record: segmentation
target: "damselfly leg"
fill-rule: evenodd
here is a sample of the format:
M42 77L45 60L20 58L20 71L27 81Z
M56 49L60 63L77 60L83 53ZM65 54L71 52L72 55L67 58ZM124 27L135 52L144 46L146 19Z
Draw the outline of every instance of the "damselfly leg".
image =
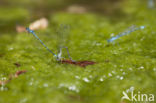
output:
M62 57L62 49L65 48L67 52L68 56L68 57L71 61L75 61L71 59L73 58L70 56L70 55L68 47L61 47L60 46L59 51L57 58L59 60L63 59L65 57Z

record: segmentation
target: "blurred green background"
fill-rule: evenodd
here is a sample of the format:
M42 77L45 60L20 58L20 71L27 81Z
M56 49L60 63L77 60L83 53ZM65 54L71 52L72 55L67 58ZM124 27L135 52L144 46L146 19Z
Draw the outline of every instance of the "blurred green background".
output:
M95 0L97 1L93 0L0 0L0 30L3 31L12 31L16 24L24 24L24 25L28 24L33 21L41 17L45 17L49 18L53 15L58 12L68 12L70 7L77 6L83 7L81 8L76 8L76 12L77 11L78 11L77 9L83 9L79 12L81 12L85 11L85 13L91 12L96 14L99 15L107 16L109 18L117 19L117 21L121 20L125 18L133 17L138 10L144 8L148 8L148 2L151 0ZM73 9L72 7L70 10Z

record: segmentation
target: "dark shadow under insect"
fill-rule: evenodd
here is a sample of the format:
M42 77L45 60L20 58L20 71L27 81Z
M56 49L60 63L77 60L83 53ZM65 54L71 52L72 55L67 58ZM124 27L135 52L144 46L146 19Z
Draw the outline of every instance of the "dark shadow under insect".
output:
M61 63L64 64L70 64L77 65L81 67L85 67L89 65L94 65L96 63L92 61L79 61L65 60L61 60Z

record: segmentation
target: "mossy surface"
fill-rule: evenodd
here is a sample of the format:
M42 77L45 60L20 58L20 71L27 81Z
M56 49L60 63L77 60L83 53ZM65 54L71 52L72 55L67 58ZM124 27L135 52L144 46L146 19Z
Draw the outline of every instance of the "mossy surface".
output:
M72 58L77 61L88 60L96 62L96 65L91 65L84 68L78 66L58 63L50 53L36 40L32 34L24 33L3 33L0 37L0 79L8 79L10 74L14 74L17 70L27 70L27 73L23 74L7 83L4 87L0 86L0 103L120 103L123 91L125 91L131 87L134 87L136 92L139 91L142 93L152 94L156 95L156 24L155 18L156 16L156 11L152 9L142 9L137 9L133 12L127 8L125 18L122 19L110 18L106 16L98 15L93 13L81 14L57 13L49 17L50 25L46 30L40 31L34 31L48 47L56 53L58 52L58 45L59 39L56 30L59 24L66 24L70 25L70 34L66 45L69 49ZM138 27L144 25L146 29L136 31L126 36L120 38L112 44L107 44L107 39L111 38L112 32L115 35L125 30L133 24ZM0 17L0 21L4 19L9 20L5 17ZM21 17L30 14L21 13ZM18 63L22 66L17 67L14 63ZM13 21L17 18L12 15ZM129 103L129 101L125 102Z

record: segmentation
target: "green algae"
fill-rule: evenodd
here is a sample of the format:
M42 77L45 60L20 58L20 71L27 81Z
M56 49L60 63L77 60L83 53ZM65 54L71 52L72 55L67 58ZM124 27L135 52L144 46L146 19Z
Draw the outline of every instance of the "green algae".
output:
M31 34L25 33L7 33L0 36L0 79L8 79L10 74L14 74L18 70L27 70L28 72L13 80L4 86L7 89L0 88L0 103L71 103L120 103L122 95L122 92L132 87L134 87L136 91L140 91L143 93L152 94L156 95L156 81L156 43L155 18L156 14L154 14L155 10L141 8L133 10L127 10L131 8L127 8L126 15L131 15L131 17L129 18L112 22L110 18L106 16L98 15L92 13L82 14L57 13L50 17L50 26L44 31L37 31L36 33L44 42L49 48L57 52L58 43L57 34L55 31L59 24L66 24L71 25L70 40L67 45L71 53L71 57L75 60L89 60L97 62L97 64L88 66L85 68L73 65L61 64L56 61L53 57ZM143 30L136 31L128 35L118 39L114 44L108 44L107 41L112 35L116 35L124 30L133 24L139 26L143 25L147 27ZM21 66L17 67L13 64L18 62ZM19 19L15 17L9 16L12 18ZM1 20L5 19L4 16Z

